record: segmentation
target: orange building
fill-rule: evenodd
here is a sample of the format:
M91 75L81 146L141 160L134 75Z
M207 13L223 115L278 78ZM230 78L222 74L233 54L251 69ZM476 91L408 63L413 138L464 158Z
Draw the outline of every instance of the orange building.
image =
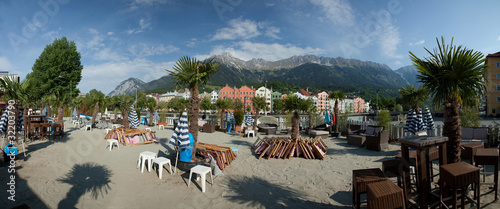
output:
M500 52L495 53L486 55L486 59L485 64L488 65L487 72L487 79L489 82L487 83L486 100L486 110L487 116L497 116L500 112Z
M359 97L357 97L353 99L354 114L355 113L362 113L366 112L365 105L365 100Z
M252 99L255 95L255 90L245 85L240 88L232 87L231 87L227 85L226 86L219 90L219 98L227 99L228 98L233 99L233 101L237 98L239 98L244 104L245 109L250 106L251 107L251 111L254 112L253 104ZM230 110L231 112L234 110Z

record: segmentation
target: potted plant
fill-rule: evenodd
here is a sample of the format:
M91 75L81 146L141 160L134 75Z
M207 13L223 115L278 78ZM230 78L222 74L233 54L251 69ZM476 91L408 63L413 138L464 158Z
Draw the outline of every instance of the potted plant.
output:
M241 126L243 122L244 118L244 112L241 110L235 110L234 112L234 116L236 124L235 127L235 131L240 132L241 130Z

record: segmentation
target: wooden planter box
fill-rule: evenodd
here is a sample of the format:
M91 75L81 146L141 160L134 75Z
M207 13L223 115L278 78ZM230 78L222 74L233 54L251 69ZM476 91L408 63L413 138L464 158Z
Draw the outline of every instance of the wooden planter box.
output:
M237 125L235 127L235 131L238 132L242 131L241 130L241 126Z

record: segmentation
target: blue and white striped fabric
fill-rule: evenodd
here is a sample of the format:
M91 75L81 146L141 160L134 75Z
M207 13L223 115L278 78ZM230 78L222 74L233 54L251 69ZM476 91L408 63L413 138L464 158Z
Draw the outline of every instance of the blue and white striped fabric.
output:
M231 123L231 118L230 117L231 115L229 111L227 111L226 114L224 121L228 123Z
M5 132L6 132L8 120L8 111L11 109L7 108L5 112L3 114L0 120L0 131ZM19 111L18 114L18 121L16 129L17 131L21 131L24 130L24 126L23 115L21 111Z
M404 128L404 132L410 132L414 133L413 128L411 127L413 127L412 123L413 123L414 112L411 110L409 110L407 116L406 123Z
M232 113L230 113L230 123L234 125L235 123L236 125L235 117L234 119L234 114Z
M430 111L428 107L427 109L426 107L424 117L424 122L426 123L427 127L429 130L433 130L435 127L434 121Z
M249 112L247 112L245 116L245 125L248 127L252 126L254 122L254 120Z
M131 128L134 128L139 127L140 124L139 123L138 117L133 105L131 105L129 112L128 118L130 125Z
M72 116L73 117L77 117L78 116L77 112L77 108L76 107L73 109Z
M179 146L179 149L186 149L190 147L190 144L188 132L188 125L187 112L185 109L182 114L178 124L175 129L173 134L169 142L169 144L173 145L174 146Z
M415 123L414 121L415 132L413 133L417 132L427 130L427 127L425 123L424 122L422 115L422 111L420 109L417 115L416 120L414 117Z
M159 121L160 119L160 117L158 113L158 110L156 110L153 117L153 120Z

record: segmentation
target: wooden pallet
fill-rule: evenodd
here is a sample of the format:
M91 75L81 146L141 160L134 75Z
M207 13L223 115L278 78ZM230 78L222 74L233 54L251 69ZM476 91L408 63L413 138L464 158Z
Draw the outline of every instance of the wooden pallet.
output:
M308 137L299 137L294 140L288 137L267 137L263 139L258 138L256 142L252 144L252 148L254 149L254 153L258 156L258 160L259 159L265 156L267 159L274 158L278 158L289 159L292 157L303 157L307 159L324 159L326 155L327 151L327 147L323 141L321 137L312 138Z

